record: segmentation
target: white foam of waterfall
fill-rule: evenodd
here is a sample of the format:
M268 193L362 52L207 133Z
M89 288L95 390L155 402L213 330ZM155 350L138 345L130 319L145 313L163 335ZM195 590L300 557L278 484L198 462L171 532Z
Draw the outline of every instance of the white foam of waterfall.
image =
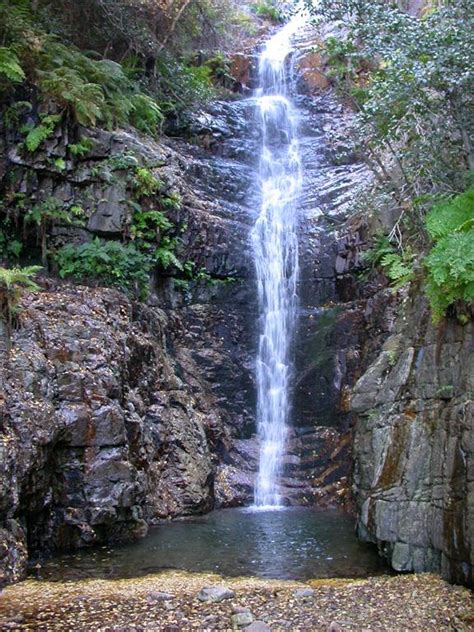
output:
M282 501L279 491L279 480L287 436L290 410L290 382L292 373L291 348L296 318L298 266L297 215L297 199L302 185L302 172L298 139L297 114L289 95L289 57L292 51L292 39L305 18L298 14L268 40L259 57L259 88L256 95L262 138L259 172L261 199L260 212L252 232L252 238L257 278L260 315L260 329L256 371L257 381L257 426L260 442L259 468L255 488L254 506L260 508L281 507Z

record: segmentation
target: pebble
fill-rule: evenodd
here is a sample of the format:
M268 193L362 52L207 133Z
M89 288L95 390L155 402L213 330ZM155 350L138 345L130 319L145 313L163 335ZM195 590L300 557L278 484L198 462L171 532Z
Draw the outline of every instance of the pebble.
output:
M174 595L173 595L169 593L157 591L154 591L149 593L147 597L147 601L150 602L168 601L174 599Z
M250 625L254 621L254 617L250 611L241 612L234 614L231 618L232 625L233 629L238 629Z
M233 598L236 595L233 591L223 586L208 586L210 587L205 587L198 593L197 598L201 601L206 602L212 602L216 603L224 600Z
M314 589L308 588L300 588L293 591L293 596L297 599L304 599L314 597L315 593Z
M265 622L257 620L255 621L245 628L245 632L271 632L271 629Z

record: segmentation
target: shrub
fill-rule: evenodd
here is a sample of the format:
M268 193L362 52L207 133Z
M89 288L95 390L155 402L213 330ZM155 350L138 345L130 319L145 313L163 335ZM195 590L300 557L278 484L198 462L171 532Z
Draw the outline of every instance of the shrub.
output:
M270 20L276 22L283 22L283 17L279 9L275 4L273 0L261 0L254 3L253 8L254 12L259 16Z
M66 225L83 225L83 212L80 206L66 207L63 202L53 197L51 197L35 205L25 214L25 223L36 223L38 237L41 247L41 255L43 266L47 268L48 258L48 232L51 227L59 224Z
M414 257L409 246L402 251L398 251L388 238L382 234L376 241L374 248L366 252L363 257L364 262L371 264L373 268L380 266L383 270L388 279L392 282L393 288L396 290L413 279L414 273L413 265Z
M164 186L162 181L157 178L147 167L137 167L132 180L132 184L135 191L139 197L147 197L156 193Z
M474 299L474 187L466 192L436 205L427 216L426 221L428 231L434 242L433 248L425 260L427 275L426 291L431 305L434 322L438 322L445 314L447 309L457 301L463 301L467 303Z
M69 144L68 149L71 154L76 157L81 157L88 154L90 152L94 145L93 139L86 137L82 137L77 143Z
M20 64L20 61L16 53L10 48L4 47L0 47L0 77L6 78L10 83L21 83L26 77L23 69Z
M172 222L160 211L152 210L147 211L137 210L133 215L132 223L130 229L130 234L133 239L147 240L151 241L156 240L160 232L170 230L173 226Z
M40 124L35 126L32 124L28 124L22 127L22 132L26 134L25 142L25 146L29 152L35 152L41 145L45 141L52 135L57 125L61 119L61 115L48 115L42 114L40 117Z
M59 250L56 256L60 277L72 277L81 281L97 280L105 285L118 287L131 295L144 299L148 295L150 274L152 266L152 260L148 255L142 252L133 244L124 245L116 241L103 241L96 237L93 241L78 246L68 245Z
M17 267L8 269L0 266L0 318L5 322L7 337L7 349L10 349L10 334L19 310L19 302L22 294L25 289L33 290L38 290L39 286L33 281L33 278L41 268L40 266L31 266L20 268Z

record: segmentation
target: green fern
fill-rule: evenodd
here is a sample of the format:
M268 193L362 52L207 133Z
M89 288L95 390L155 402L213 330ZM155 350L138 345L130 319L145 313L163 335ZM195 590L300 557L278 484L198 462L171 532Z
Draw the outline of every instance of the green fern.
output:
M164 183L158 178L146 167L137 167L133 177L132 184L138 196L147 197L154 195L164 186Z
M426 221L428 231L435 243L425 261L425 266L427 270L426 291L431 306L434 323L439 322L450 306L459 301L469 304L474 298L474 186L465 192L436 205L427 216Z
M132 108L130 114L130 120L131 124L141 131L155 136L157 129L160 129L164 120L164 116L158 104L150 97L142 93L134 94L131 100Z
M10 345L10 335L17 315L19 310L19 302L24 290L38 291L39 287L32 278L41 270L41 266L30 266L21 268L16 267L8 269L0 266L0 318L5 322L6 328L7 348L9 351Z
M42 143L52 135L57 125L61 119L61 115L40 115L40 124L36 126L26 125L22 128L23 133L26 133L25 146L29 152L33 153L40 147Z
M410 250L406 249L403 253L398 253L394 252L384 255L381 259L380 264L385 273L392 283L394 291L398 289L412 280L414 276L413 261L413 256Z
M115 241L104 241L96 238L92 241L79 246L69 245L59 250L56 257L59 269L59 273L62 278L70 277L87 282L95 279L106 285L117 287L134 296L145 299L148 293L152 261L149 255L142 252L132 244L124 245Z
M431 251L425 261L428 274L426 285L426 292L431 304L434 323L439 322L449 307L459 300L469 303L474 300L474 227L464 232L455 232L440 239Z
M20 61L16 53L10 48L0 47L0 76L4 77L12 83L22 83L26 77L24 72L21 66Z
M162 269L166 270L172 267L176 267L179 271L183 271L183 264L178 258L173 251L173 248L166 244L164 244L155 250L155 261Z
M82 137L76 144L71 144L67 147L72 155L77 157L81 157L85 155L90 152L94 145L93 139L86 137Z
M451 199L445 200L434 207L428 214L426 218L426 223L429 234L435 240L439 239L448 235L452 232L465 231L470 229L474 224L474 187Z
M70 109L80 124L86 126L95 126L98 119L102 119L105 106L105 99L103 91L99 85L85 81L75 69L66 67L62 67L46 71L38 71L41 89L50 97L66 109Z

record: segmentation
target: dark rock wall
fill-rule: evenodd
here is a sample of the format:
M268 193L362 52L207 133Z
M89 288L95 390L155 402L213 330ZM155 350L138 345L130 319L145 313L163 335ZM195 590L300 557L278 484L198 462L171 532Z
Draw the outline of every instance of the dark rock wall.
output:
M436 327L431 324L429 311L423 298L417 295L405 302L397 318L395 331L385 342L378 357L356 384L351 406L358 415L355 431L354 448L355 467L354 486L359 514L359 535L366 540L375 542L397 571L439 571L447 578L457 583L473 584L474 542L474 418L473 414L474 374L474 344L472 323L462 327L453 318Z
M252 99L214 104L207 113L195 117L175 136L157 142L126 131L109 132L80 130L94 140L92 151L81 157L69 156L68 143L77 141L79 131L62 126L34 156L18 150L19 139L12 130L2 130L1 187L6 201L23 200L18 219L33 204L52 197L83 208L87 221L84 229L55 225L49 239L52 246L99 237L119 239L130 221L131 173L136 165L146 165L167 187L181 195L182 205L169 211L170 218L181 230L179 256L207 272L212 281L193 281L184 290L175 288L172 279L161 276L154 285L148 307L132 305L120 292L45 282L47 289L38 295L27 296L10 356L2 355L2 476L0 558L10 580L24 573L27 547L30 552L85 546L140 537L157 519L251 502L258 457L254 412L255 408L254 364L258 314L249 233L258 212L256 177L259 140ZM300 302L299 331L295 347L295 382L293 427L286 457L283 495L289 504L348 504L351 463L351 414L347 406L347 391L360 373L359 358L365 338L362 329L374 319L366 314L367 296L355 296L347 289L353 265L350 240L364 240L363 230L341 233L352 188L365 180L366 173L344 144L345 112L331 97L311 94L314 87L299 79L294 87L301 114L301 146L306 177L300 216Z
M181 325L175 322L172 328L164 311L131 304L123 295L116 291L65 286L28 296L23 303L22 328L14 333L12 351L3 360L2 434L0 499L4 528L0 538L10 567L2 570L15 580L24 572L25 545L32 551L82 547L103 542L119 542L143 536L151 523L160 518L208 510L213 506L213 471L217 453L227 437L214 396L201 382L198 370L188 350L180 347L173 334Z

